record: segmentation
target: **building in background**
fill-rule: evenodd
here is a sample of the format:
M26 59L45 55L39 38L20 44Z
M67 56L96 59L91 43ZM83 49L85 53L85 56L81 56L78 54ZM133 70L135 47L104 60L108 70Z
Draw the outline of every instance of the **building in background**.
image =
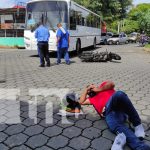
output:
M0 9L0 46L17 47L24 47L24 38L25 20L25 7L23 6L15 6L12 8L4 9Z

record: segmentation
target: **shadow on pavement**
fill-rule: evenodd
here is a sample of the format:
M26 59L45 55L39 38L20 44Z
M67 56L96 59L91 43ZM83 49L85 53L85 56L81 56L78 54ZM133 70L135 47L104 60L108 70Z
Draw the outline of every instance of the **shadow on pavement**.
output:
M101 47L97 47L94 49L91 47L86 47L88 48L83 48L82 51L93 51L100 48ZM73 52L69 52L69 54L71 58L78 57L78 55L76 51L71 51ZM49 54L50 58L57 58L57 52L50 52ZM30 55L30 57L39 57L37 53L36 55Z
M119 61L112 60L112 61L109 62L116 63L123 63Z

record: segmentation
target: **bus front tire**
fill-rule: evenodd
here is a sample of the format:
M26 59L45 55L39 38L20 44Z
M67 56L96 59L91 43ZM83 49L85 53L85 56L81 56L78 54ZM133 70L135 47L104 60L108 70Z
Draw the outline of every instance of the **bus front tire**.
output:
M104 43L104 45L107 45L107 40L105 38Z
M76 44L76 50L77 54L80 54L81 52L81 42L78 40Z
M93 48L96 49L96 38L94 38L93 44Z

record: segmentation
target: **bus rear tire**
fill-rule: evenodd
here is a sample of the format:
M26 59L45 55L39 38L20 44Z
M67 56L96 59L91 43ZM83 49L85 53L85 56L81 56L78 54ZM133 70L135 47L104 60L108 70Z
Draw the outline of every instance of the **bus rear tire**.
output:
M76 52L77 54L81 54L82 53L81 48L81 43L79 39L76 44Z
M96 38L95 36L93 43L93 48L96 49Z

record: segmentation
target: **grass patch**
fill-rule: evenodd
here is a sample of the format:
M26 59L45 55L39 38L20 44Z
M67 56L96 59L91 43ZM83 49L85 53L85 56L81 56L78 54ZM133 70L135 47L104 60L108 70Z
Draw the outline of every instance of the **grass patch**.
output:
M150 48L150 44L148 44L144 46L146 47L144 48Z

